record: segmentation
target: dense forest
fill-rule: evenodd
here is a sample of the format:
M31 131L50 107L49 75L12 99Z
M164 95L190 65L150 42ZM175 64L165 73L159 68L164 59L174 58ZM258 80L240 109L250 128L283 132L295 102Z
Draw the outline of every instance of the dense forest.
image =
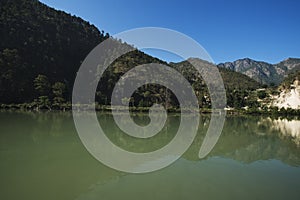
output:
M108 33L99 30L93 25L77 17L49 7L36 0L0 0L0 33L1 37L0 46L0 104L19 104L26 103L33 107L58 108L66 104L70 104L73 83L77 72L83 60L92 49L101 42L110 37ZM96 101L101 105L109 105L111 94L115 84L124 73L138 65L149 63L159 63L167 65L175 69L185 76L196 92L201 107L210 108L210 98L204 81L194 68L186 61L178 63L168 63L148 55L137 49L116 60L107 70L99 83L96 95ZM228 106L240 108L246 106L257 106L256 98L252 97L255 90L262 86L259 83L243 74L224 68L219 68L226 89ZM155 85L147 85L137 90L130 100L132 106L141 107L147 107L155 103L162 103L167 107L177 107L177 100L171 91L161 86ZM127 45L116 39L120 44L120 48Z
M12 103L29 102L39 95L47 93L55 96L55 92L51 94L52 87L56 88L63 85L68 90L71 88L76 72L87 53L99 43L109 36L92 25L78 17L70 15L62 11L57 11L43 4L36 0L0 0L0 33L1 37L0 44L0 68L1 72L0 83L0 98L2 103ZM38 85L40 81L47 81L45 91L41 91L41 88L36 90L34 84Z

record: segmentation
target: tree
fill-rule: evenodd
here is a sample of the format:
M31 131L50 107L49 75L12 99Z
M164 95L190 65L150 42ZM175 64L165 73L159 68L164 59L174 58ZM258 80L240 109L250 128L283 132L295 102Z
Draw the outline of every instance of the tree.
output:
M50 101L48 96L40 96L37 101L38 107L40 109L50 109Z
M64 83L60 82L55 82L57 83L53 84L52 89L52 91L55 97L61 97L63 98L65 94L66 90L66 85Z
M37 91L39 96L48 96L50 91L50 84L48 79L47 76L43 75L41 75L39 74L34 80L34 87L36 91Z
M28 96L25 91L29 88L25 86L28 80L27 76L28 72L28 70L23 69L26 68L26 63L22 61L19 55L19 52L15 49L8 49L6 48L1 51L0 49L0 98L3 103L22 102L25 100L22 100Z
M260 91L259 92L258 90L257 95L259 99L263 99L267 97L267 95L266 91L262 90Z
M66 85L64 83L60 82L55 82L57 83L53 84L52 88L52 92L54 96L53 102L55 103L53 104L60 104L64 102L65 102Z

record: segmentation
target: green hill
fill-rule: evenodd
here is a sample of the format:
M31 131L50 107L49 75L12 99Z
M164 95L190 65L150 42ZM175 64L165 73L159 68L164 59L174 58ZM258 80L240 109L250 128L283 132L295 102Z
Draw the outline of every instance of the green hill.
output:
M262 86L259 83L245 75L231 70L226 68L218 67L223 80L226 91L227 101L227 105L231 107L238 107L238 108L249 105L252 105L254 100L249 100L251 99L246 100L247 97L250 96L252 91ZM191 83L196 91L200 91L198 97L200 105L207 106L210 102L209 98L204 98L210 95L209 94L207 88L200 74L191 66L189 62L185 61L178 63L171 63L171 65L187 78ZM215 67L215 65L211 63L205 61L201 61L205 64L209 66Z
M109 34L100 31L94 26L78 17L66 13L62 11L58 11L43 4L36 0L0 0L0 33L1 37L0 46L0 103L8 104L30 102L34 101L37 105L41 104L47 107L51 107L71 100L71 95L73 83L80 64L90 51L102 41L109 37ZM210 103L209 96L205 84L198 73L190 66L188 62L174 63L167 63L156 58L150 56L138 50L134 50L118 59L107 69L98 86L96 97L97 102L101 104L110 104L110 96L115 84L124 73L137 65L149 63L162 63L174 68L184 75L193 86L197 92L200 105L204 107L209 107ZM258 88L260 84L244 75L224 68L219 69L223 78L229 101L229 105L233 106L235 101L245 98L249 92ZM144 86L134 93L132 101L132 105L139 106L149 106L154 102L159 102L163 103L167 106L177 106L177 100L172 92L161 86L153 85L148 86ZM119 42L120 48L125 44ZM241 103L241 107L246 103Z
M55 10L43 4L36 0L0 0L0 33L1 37L0 44L0 96L1 102L5 103L31 101L36 96L33 84L34 79L40 74L44 75L48 78L50 83L61 82L65 84L68 89L72 87L73 81L81 62L90 51L93 48L99 43L109 36L102 31L100 32L96 27L78 17L66 13L62 11Z

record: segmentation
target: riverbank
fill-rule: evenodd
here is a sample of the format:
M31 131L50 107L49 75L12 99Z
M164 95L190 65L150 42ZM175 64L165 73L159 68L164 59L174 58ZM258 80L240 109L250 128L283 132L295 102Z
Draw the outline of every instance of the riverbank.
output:
M92 104L90 105L73 105L69 102L58 105L45 105L41 106L34 103L9 104L0 104L0 110L11 110L34 111L69 111L73 109L85 111L83 110L93 110L107 112L111 112L114 110L118 110L119 112L123 112L127 111L127 107L123 106L113 107L109 105ZM258 115L291 116L300 116L300 109L283 108L279 109L276 107L264 107L262 108L235 109L237 108L226 109L226 113L229 115ZM197 111L198 110L186 109L182 109L174 107L169 107L167 110L168 113L175 113L186 112L184 113L198 112L198 111L202 114L209 114L213 112L213 110L209 108L201 108ZM130 107L130 112L136 112L145 113L149 112L149 107Z

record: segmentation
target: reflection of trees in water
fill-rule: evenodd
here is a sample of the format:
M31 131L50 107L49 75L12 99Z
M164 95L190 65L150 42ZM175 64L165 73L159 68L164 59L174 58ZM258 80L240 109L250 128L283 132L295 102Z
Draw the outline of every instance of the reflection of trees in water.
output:
M247 116L228 116L225 123L222 134L218 142L208 157L213 156L220 156L230 158L248 163L259 160L277 159L291 165L300 165L300 151L299 144L300 120L288 119L273 119L269 117ZM44 144L54 144L59 140L64 138L68 140L65 145L71 144L75 142L80 144L76 132L70 112L51 112L45 113L23 112L0 113L3 119L1 123L13 126L10 130L14 130L15 134L25 134L20 137L28 141L28 133L32 141L30 142ZM124 133L117 127L111 114L107 113L99 113L98 118L108 138L120 147L130 151L139 152L147 152L162 148L172 140L177 132L180 121L180 115L173 114L169 116L162 131L153 137L148 139L142 139L134 138ZM198 133L192 145L182 157L189 160L198 160L198 154L210 122L210 116L201 116ZM132 117L137 124L144 125L150 122L147 114L133 114ZM1 129L5 131L5 125Z
M34 181L34 191L44 191L43 196L51 196L53 192L67 189L70 184L72 187L71 192L66 195L71 195L67 199L74 199L91 186L91 183L96 183L100 180L104 183L124 175L124 173L118 172L103 165L92 157L86 150L77 136L74 126L71 113L55 112L42 113L28 112L0 112L0 154L9 168L5 168L5 164L0 166L0 170L11 174L10 168L14 169L12 177L15 177L16 181L14 187L16 191L21 190L26 185L30 185L32 180ZM32 192L33 199L42 199L40 195ZM3 176L2 181L8 180L11 181L11 177L7 178ZM45 190L45 187L51 188L51 190Z
M258 117L251 116L247 117L228 117L226 121L222 136L216 146L211 155L215 155L229 157L236 160L242 161L247 163L259 160L263 160L276 159L290 165L300 165L300 149L294 141L291 132L286 132L284 137L280 129L274 128L278 123L278 119L273 119L265 117Z
M113 116L110 114L98 114L98 118L102 128L108 138L115 144L126 150L136 152L147 152L154 151L161 148L169 143L174 137L178 129L180 121L180 116L168 117L165 124L164 128L158 133L154 136L150 138L146 139L139 138L135 138L128 135L119 129L119 128L114 122ZM136 123L140 125L147 125L150 121L146 114L133 114L131 119L126 120L132 120ZM127 122L123 122L124 124Z
M21 177L20 182L28 180L36 180L44 183L55 191L73 182L75 188L81 188L76 191L72 189L72 199L76 198L79 194L83 193L86 188L97 187L98 184L103 184L112 180L116 180L120 177L126 174L111 169L101 164L90 156L85 149L77 136L74 126L71 113L53 112L48 113L14 112L0 113L1 132L0 137L1 148L10 154L7 154L9 158L16 159L20 158L22 161L26 161L20 172L16 171L16 176ZM288 136L289 128L282 129L282 123L286 124L286 120L252 116L248 117L239 116L235 117L228 116L226 120L222 134L218 142L213 150L207 157L221 157L233 159L240 162L249 163L260 160L266 160L275 159L292 166L300 166L300 148L295 143L292 136ZM106 126L107 135L115 144L140 152L146 152L150 150L159 148L171 141L178 128L180 116L176 115L169 116L165 128L158 134L154 137L149 139L138 139L134 140L129 136L125 134L114 125L113 117L109 114L99 114L99 121ZM205 136L210 120L210 116L201 116L198 133L192 145L183 156L184 159L197 162L199 150ZM147 116L143 114L137 114L132 117L139 124L147 124ZM51 174L51 178L45 178L45 174ZM23 172L35 172L28 174Z
M75 129L73 124L72 115L70 112L47 112L43 113L36 113L33 115L33 119L32 134L31 132L32 138L35 138L37 142L42 141L47 142L46 140L47 138L52 139L57 139L67 137L71 134L72 136L74 133Z
M263 117L249 116L241 116L235 117L229 116L226 120L222 134L217 144L208 156L216 156L227 157L247 163L253 162L259 160L277 159L291 165L300 165L300 148L295 144L295 140L289 135L289 132L283 133L279 130L275 129L274 126L278 121ZM180 120L180 116L169 116L166 125L162 131L152 138L146 139L139 139L133 138L125 134L114 125L113 118L110 114L104 116L100 116L101 120L110 129L106 133L109 138L116 144L125 149L136 152L146 152L155 150L160 148L167 144L175 136ZM210 122L210 116L201 116L198 133L192 145L182 157L188 160L199 160L198 154ZM134 115L132 119L140 124L147 120L147 115Z
M26 141L30 140L34 143L38 143L49 142L56 138L65 137L68 135L75 133L75 128L73 124L72 113L68 112L33 112L24 111L26 112L18 111L6 111L4 112L0 112L0 115L3 132L6 132L22 138L24 139L19 141ZM4 130L7 128L7 131Z

